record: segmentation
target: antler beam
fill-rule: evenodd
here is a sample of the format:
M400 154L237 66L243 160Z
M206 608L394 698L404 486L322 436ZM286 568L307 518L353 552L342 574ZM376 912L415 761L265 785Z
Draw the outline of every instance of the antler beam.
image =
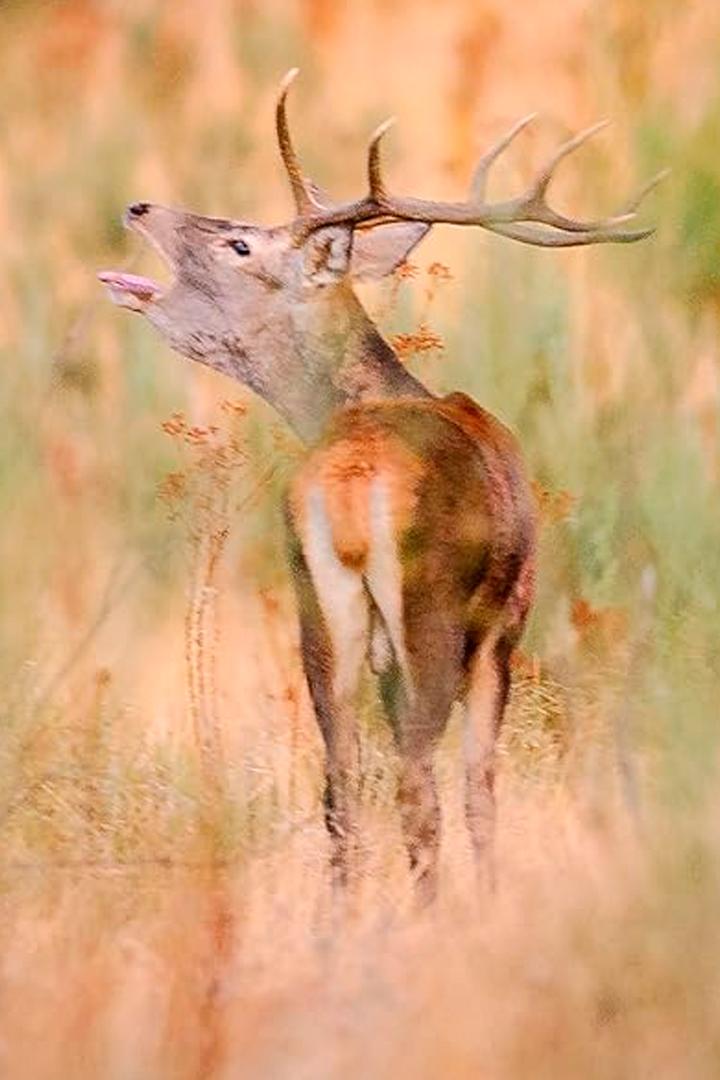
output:
M323 205L314 197L312 186L304 178L290 138L286 114L286 98L289 87L298 72L294 68L282 82L276 112L278 140L295 199L298 216L294 224L299 241L317 228L334 224L372 225L391 220L400 220L478 226L527 244L546 247L563 247L605 243L632 243L652 235L653 228L628 229L623 227L635 217L644 198L666 176L666 171L653 178L626 205L622 212L604 219L587 221L568 217L554 210L547 201L547 193L558 164L606 126L607 120L589 127L561 145L538 173L526 192L513 198L493 203L485 200L488 173L493 163L536 116L531 114L518 122L482 156L474 172L468 200L460 202L444 202L391 195L383 179L380 149L381 140L395 120L387 120L371 136L367 158L368 194L359 200L331 206Z

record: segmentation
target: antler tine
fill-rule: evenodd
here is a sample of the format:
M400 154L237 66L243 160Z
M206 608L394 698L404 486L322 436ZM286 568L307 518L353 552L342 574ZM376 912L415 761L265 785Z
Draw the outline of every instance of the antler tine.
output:
M490 149L485 152L479 160L472 175L469 191L472 201L482 201L485 196L488 176L490 168L495 161L517 136L521 132L538 116L537 111L527 115L515 123L506 134L501 137Z
M488 230L517 241L534 246L552 248L586 246L604 243L633 243L644 239L654 234L655 229L651 227L634 230L625 230L614 228L574 231L524 222L491 223L485 226Z
M603 120L583 130L568 140L559 147L539 173L525 198L525 220L572 232L585 232L600 231L616 227L631 219L634 215L634 211L625 211L605 219L583 221L562 215L549 206L546 200L547 190L559 163L591 138L609 125L609 120Z
M610 126L610 121L606 119L598 122L581 131L560 145L550 158L538 175L533 187L533 193L537 198L544 197L558 163L602 130Z
M565 247L604 243L632 243L652 235L653 229L621 229L621 225L634 217L641 201L665 174L653 178L620 214L603 220L585 221L568 218L552 209L547 203L546 194L556 168L561 161L607 125L604 121L582 131L561 145L539 173L526 194L493 203L485 201L484 194L488 171L496 159L534 118L534 114L522 118L482 156L474 172L469 199L459 202L443 202L389 194L383 181L380 148L381 140L395 120L387 120L374 131L369 142L367 159L368 193L356 201L340 204L325 204L316 197L302 176L290 142L284 111L285 94L295 73L290 73L283 82L278 103L278 133L293 189L302 195L302 208L294 225L297 244L316 229L336 224L370 228L392 220L479 226L524 243L546 247Z
M636 214L641 204L647 196L661 183L669 176L672 170L669 168L665 168L652 177L628 203L625 208L625 213L628 217Z
M276 106L276 131L281 157L287 172L298 216L305 216L317 206L302 172L291 138L287 119L286 100L290 87L299 73L298 67L289 70L281 81Z
M369 198L380 205L387 194L382 177L380 149L381 140L387 132L396 122L396 117L390 117L378 126L372 133L368 148L368 159L367 164L368 172Z

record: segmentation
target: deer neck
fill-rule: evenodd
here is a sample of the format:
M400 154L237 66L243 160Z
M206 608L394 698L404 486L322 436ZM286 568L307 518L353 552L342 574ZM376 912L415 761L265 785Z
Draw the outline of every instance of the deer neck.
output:
M273 342L274 362L264 369L262 384L254 387L283 417L305 443L312 443L321 436L334 412L345 405L364 400L373 399L431 396L427 388L404 367L393 350L381 335L349 286L343 284L312 295L307 299L293 305L283 349L277 350L278 341Z

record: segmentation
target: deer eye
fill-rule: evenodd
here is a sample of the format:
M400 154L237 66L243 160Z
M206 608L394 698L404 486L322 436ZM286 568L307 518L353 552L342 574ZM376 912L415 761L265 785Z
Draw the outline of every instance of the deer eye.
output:
M251 254L251 249L247 242L244 239L240 238L228 241L229 245L235 252L238 256L247 256Z

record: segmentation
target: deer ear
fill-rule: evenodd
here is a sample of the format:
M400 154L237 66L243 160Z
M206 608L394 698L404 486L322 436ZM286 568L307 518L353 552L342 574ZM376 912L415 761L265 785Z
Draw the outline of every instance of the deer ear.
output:
M303 269L306 282L320 286L333 284L345 276L349 271L353 241L351 228L345 226L330 226L316 230L308 237L303 246Z
M419 222L407 222L378 226L371 229L355 231L350 268L349 272L353 279L361 281L377 280L390 274L403 262L426 235L432 225Z

